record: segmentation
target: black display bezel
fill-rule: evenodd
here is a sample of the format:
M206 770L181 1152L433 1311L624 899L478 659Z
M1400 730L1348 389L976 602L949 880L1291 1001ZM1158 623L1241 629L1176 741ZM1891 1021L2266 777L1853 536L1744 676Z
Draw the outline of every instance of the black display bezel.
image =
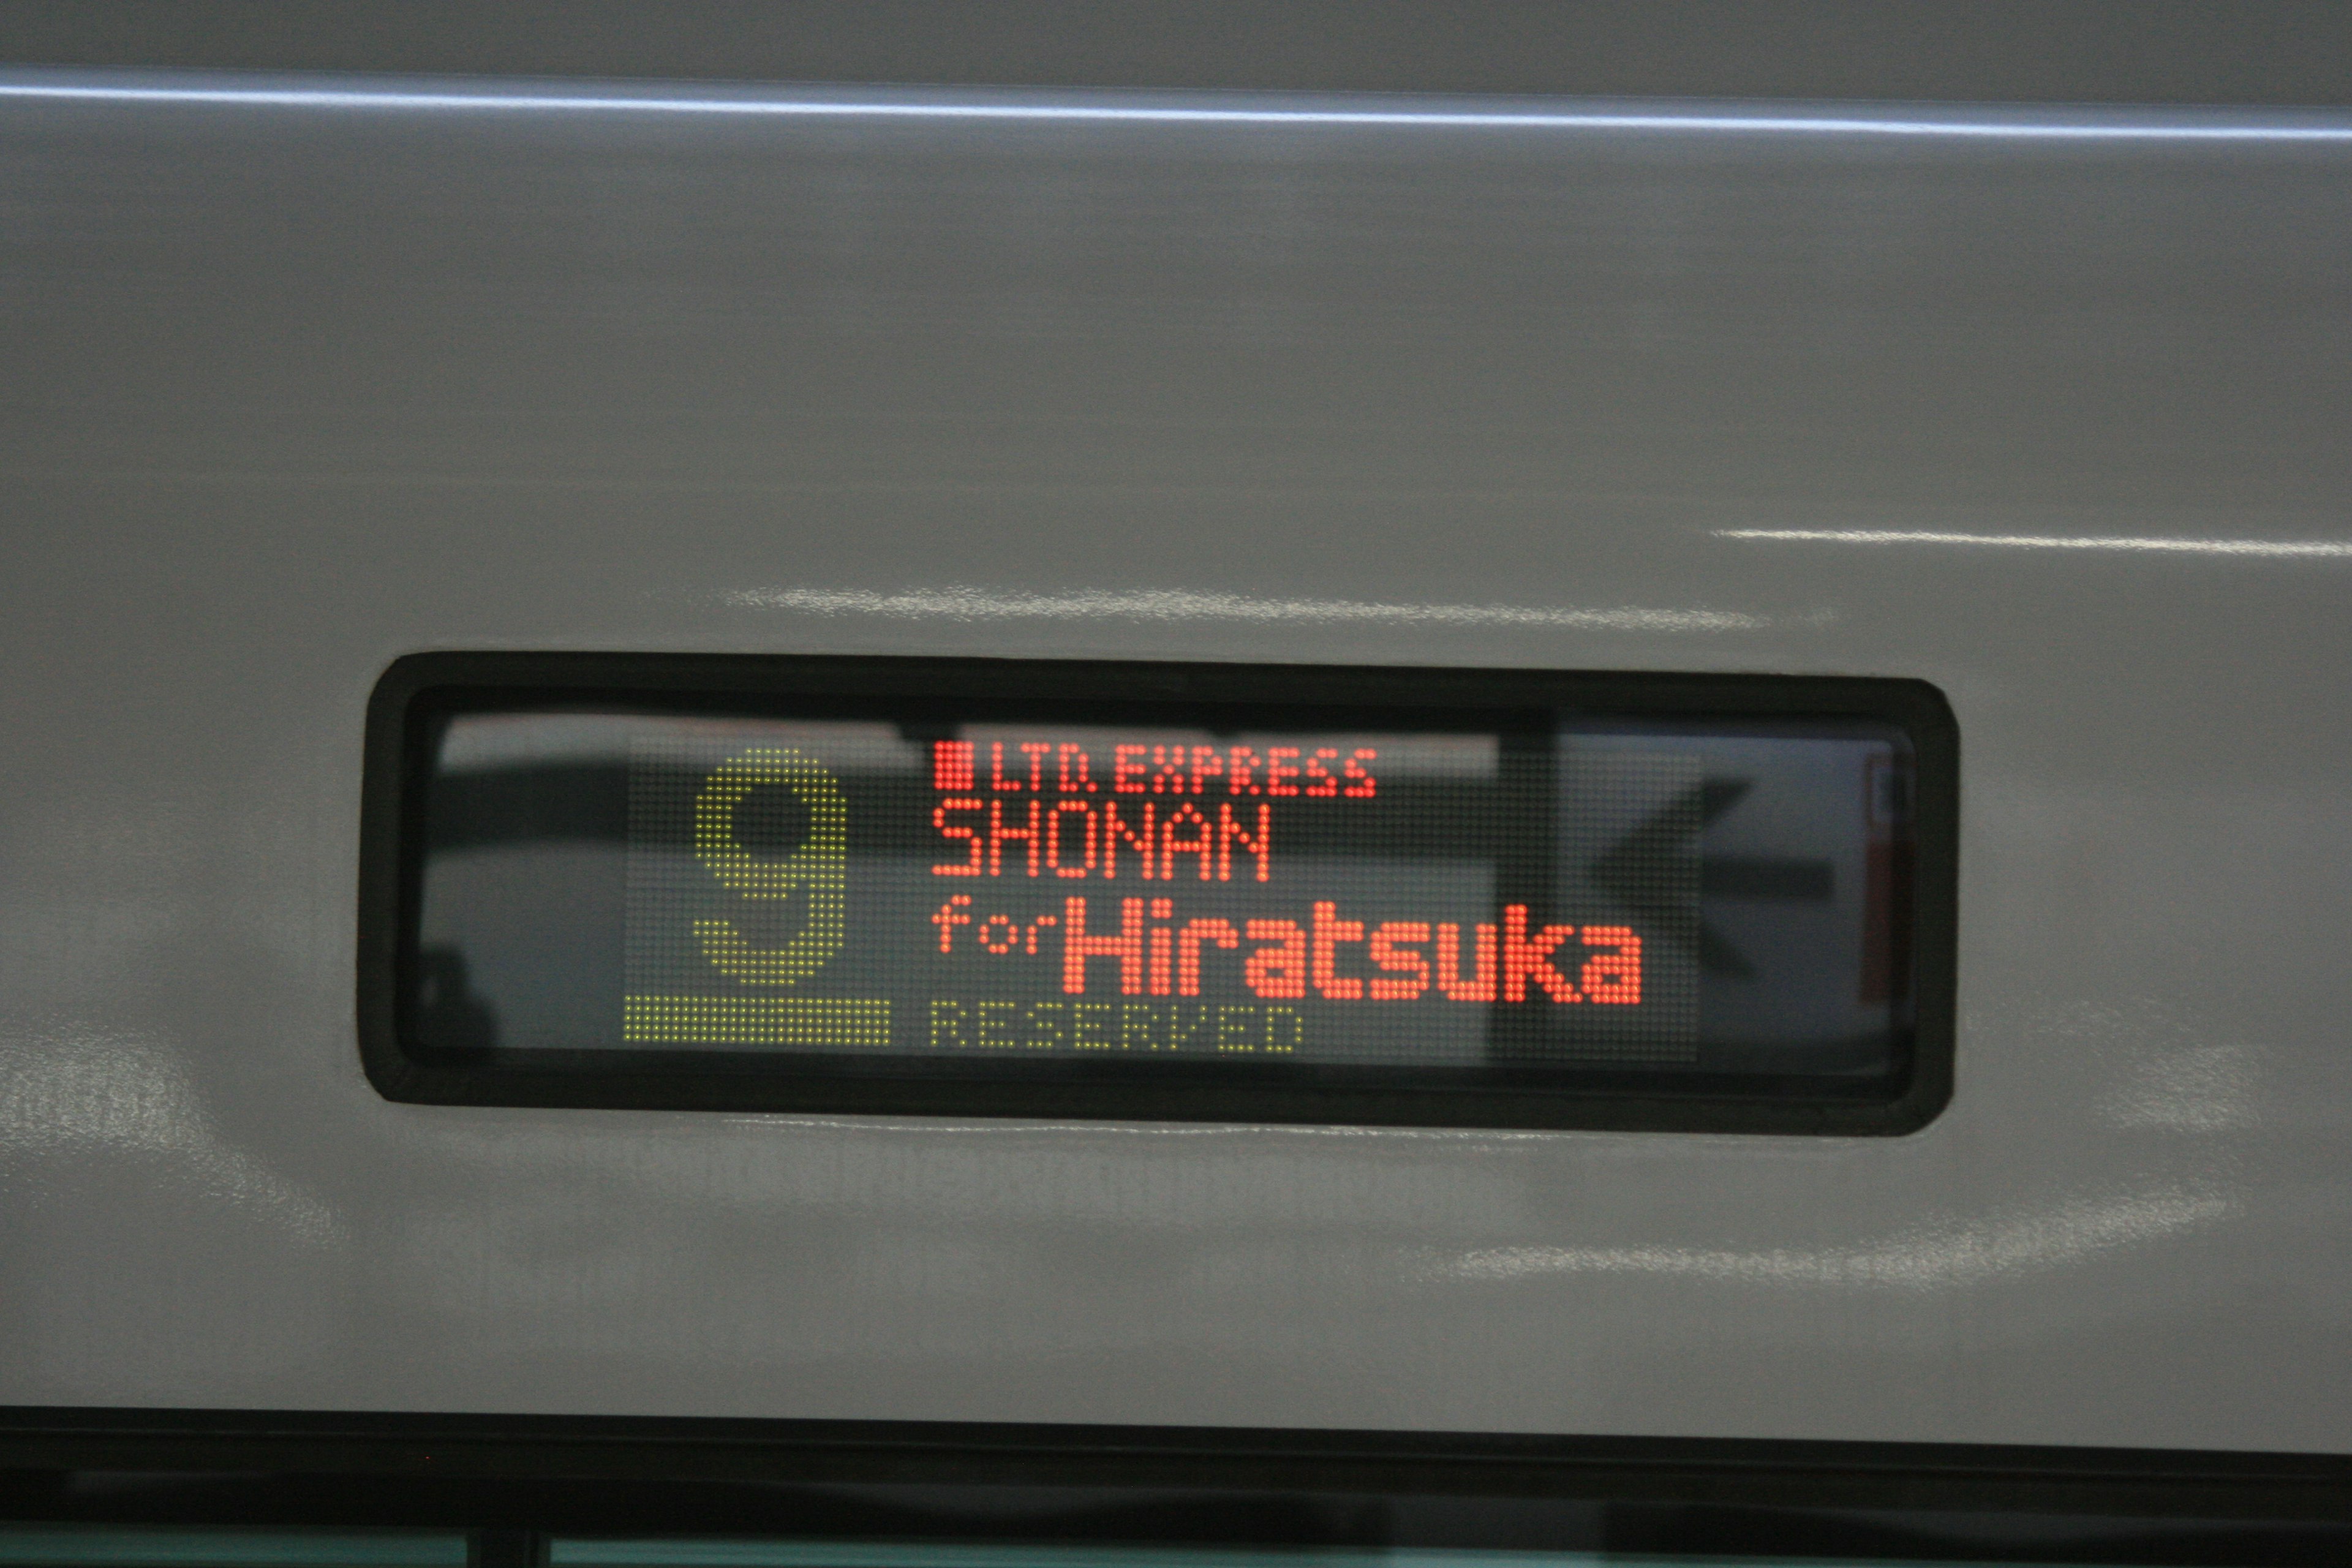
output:
M1925 682L1889 679L856 657L435 653L400 658L380 679L369 706L362 799L357 1019L368 1079L388 1100L436 1104L1100 1120L1869 1135L1905 1134L1928 1122L1950 1099L1957 919L1958 731L1943 696ZM1478 1086L1409 1081L1416 1068L1285 1066L1255 1072L1222 1063L1197 1076L1156 1070L1149 1080L1095 1070L1110 1064L988 1063L984 1069L923 1058L897 1058L887 1071L843 1071L787 1054L523 1048L451 1052L419 1048L403 1026L408 936L415 922L432 720L448 712L606 703L732 710L789 700L1086 703L1257 709L1295 723L1301 710L1367 722L1415 710L1475 720L1542 710L1630 720L1875 721L1908 736L1916 772L1910 957L1914 1017L1890 1080L1830 1093L1819 1080L1682 1078L1669 1093L1648 1082L1581 1075L1576 1088L1520 1082L1489 1068Z

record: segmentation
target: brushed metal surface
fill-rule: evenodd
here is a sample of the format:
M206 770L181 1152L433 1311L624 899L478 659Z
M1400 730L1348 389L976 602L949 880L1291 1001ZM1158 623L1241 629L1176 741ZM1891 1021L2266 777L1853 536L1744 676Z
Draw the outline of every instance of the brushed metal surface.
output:
M2352 816L2351 587L2352 116L684 89L18 72L0 76L0 269L6 549L0 607L0 1402L1201 1423L2333 1449L2352 1446ZM382 1102L361 1076L352 1029L361 707L394 656L458 647L931 652L1858 673L1935 680L1964 738L1959 1092L1940 1121L1900 1141L973 1123L424 1108Z

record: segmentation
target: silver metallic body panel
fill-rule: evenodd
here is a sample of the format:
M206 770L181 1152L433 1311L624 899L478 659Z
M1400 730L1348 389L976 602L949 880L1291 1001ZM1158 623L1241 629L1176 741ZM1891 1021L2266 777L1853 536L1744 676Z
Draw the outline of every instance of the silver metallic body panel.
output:
M2351 118L1834 110L1307 100L559 89L17 72L0 80L0 271L6 547L0 605L0 1402L955 1418L2345 1449L2352 1445L2352 705ZM1848 673L1927 678L1951 697L1964 740L1958 1094L1939 1121L1896 1140L1014 1124L448 1109L384 1103L361 1076L352 1024L361 710L386 662L430 647L861 651Z

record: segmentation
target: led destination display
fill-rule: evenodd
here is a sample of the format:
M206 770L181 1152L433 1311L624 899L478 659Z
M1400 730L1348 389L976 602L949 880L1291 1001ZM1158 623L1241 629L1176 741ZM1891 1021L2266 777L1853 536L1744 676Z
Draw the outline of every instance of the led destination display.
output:
M699 1084L645 1102L1020 1109L1160 1115L1300 1115L1307 1094L1370 1120L1474 1120L1570 1124L1583 1098L1883 1104L1906 1091L1916 1058L1919 747L1901 721L1864 714L1592 713L1568 702L1474 705L1026 695L1003 682L971 695L608 693L593 699L429 690L403 710L404 911L398 920L394 1033L405 1062L479 1083L576 1081L559 1102L635 1103L593 1084Z
M1504 750L1499 735L1249 733L1230 737L1164 728L962 726L954 737L912 738L872 722L629 720L625 985L619 1039L629 1044L856 1051L1286 1058L1306 1061L1484 1061L1492 1051L1685 1063L1696 1048L1696 860L1688 852L1701 786L1697 759L1593 738L1556 756Z

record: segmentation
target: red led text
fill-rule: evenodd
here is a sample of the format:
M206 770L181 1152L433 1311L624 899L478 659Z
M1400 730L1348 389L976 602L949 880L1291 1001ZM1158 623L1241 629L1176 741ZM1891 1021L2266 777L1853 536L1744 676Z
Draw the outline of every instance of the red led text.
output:
M1642 1001L1642 939L1622 925L1532 924L1527 905L1505 905L1500 924L1349 920L1331 900L1313 903L1307 919L1207 917L1179 919L1173 898L1129 897L1090 918L1087 899L1068 897L1061 912L1025 920L1007 914L975 915L971 895L952 895L929 919L939 931L940 951L1003 956L1061 953L1061 991L1073 996L1112 988L1122 996L1198 996L1209 964L1231 964L1252 994L1269 1000L1403 1002L1431 996L1458 1001L1636 1005Z

